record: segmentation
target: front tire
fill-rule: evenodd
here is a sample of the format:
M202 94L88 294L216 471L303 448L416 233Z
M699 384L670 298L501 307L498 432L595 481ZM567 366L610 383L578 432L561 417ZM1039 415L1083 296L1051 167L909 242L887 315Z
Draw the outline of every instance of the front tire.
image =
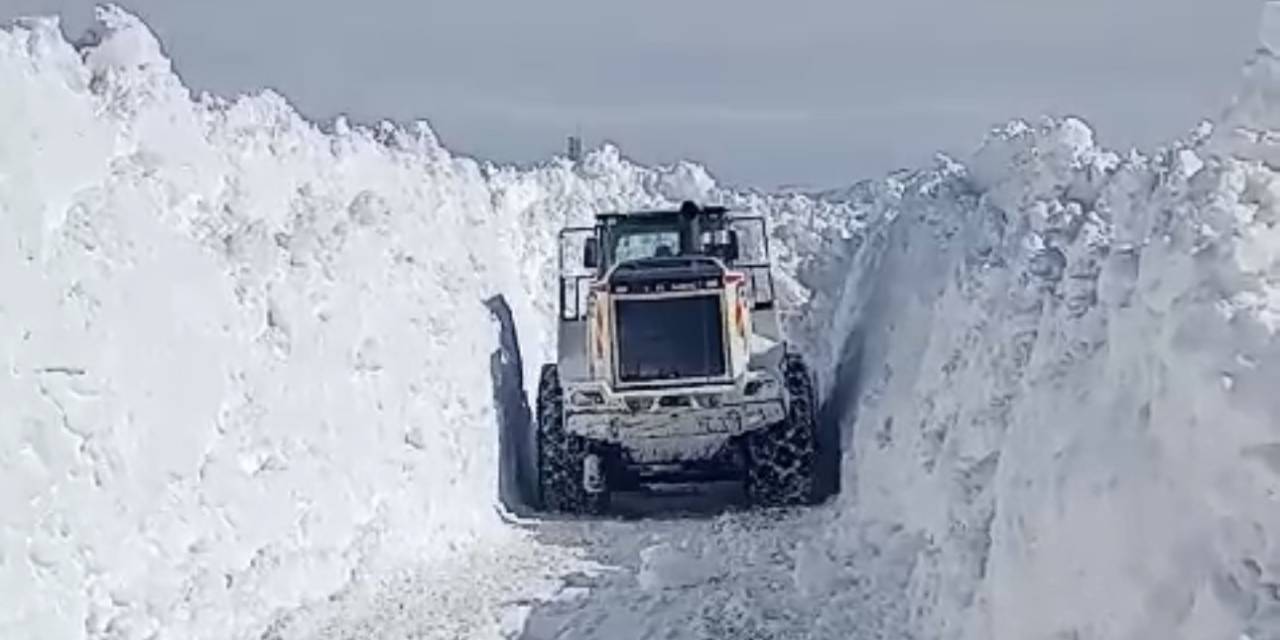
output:
M602 512L607 504L607 493L588 493L583 482L583 473L586 456L590 452L588 439L568 432L564 427L563 394L556 364L546 364L541 371L537 402L538 483L542 507L548 511L573 514Z
M758 506L787 506L813 503L815 496L815 474L817 458L817 403L812 380L807 366L798 354L787 354L782 363L784 384L790 398L787 416L782 422L747 435L745 440L747 455L746 491L751 503Z

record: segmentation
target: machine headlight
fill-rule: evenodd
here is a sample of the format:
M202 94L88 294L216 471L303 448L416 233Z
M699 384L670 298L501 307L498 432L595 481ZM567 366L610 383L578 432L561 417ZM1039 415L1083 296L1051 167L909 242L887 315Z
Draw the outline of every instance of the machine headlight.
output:
M604 398L602 393L597 391L574 391L570 396L570 403L576 406L596 406L604 403Z

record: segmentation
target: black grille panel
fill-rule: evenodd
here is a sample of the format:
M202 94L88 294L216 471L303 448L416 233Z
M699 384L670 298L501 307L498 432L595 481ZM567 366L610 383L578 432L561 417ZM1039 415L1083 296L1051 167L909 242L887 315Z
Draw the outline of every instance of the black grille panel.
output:
M623 384L658 383L668 380L721 377L726 373L725 351L722 331L721 298L718 294L663 299L615 300L619 377Z

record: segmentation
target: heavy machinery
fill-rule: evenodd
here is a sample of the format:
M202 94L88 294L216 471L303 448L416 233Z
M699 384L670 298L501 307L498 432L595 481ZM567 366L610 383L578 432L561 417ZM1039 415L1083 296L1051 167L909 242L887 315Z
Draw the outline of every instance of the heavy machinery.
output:
M534 414L536 461L528 466L534 500L542 510L564 513L599 513L609 511L611 494L667 484L696 484L713 481L740 481L750 505L812 504L826 498L819 461L828 446L822 438L812 376L801 354L785 338L779 321L764 218L686 202L679 209L597 214L593 226L565 228L560 234L558 359L542 366Z

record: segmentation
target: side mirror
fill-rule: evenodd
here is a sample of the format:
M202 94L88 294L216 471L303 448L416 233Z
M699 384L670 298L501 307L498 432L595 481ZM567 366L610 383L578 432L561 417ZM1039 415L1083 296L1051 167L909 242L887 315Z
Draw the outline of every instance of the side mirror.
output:
M587 269L597 269L599 264L598 245L598 239L594 237L590 237L585 240L583 248L583 267Z

